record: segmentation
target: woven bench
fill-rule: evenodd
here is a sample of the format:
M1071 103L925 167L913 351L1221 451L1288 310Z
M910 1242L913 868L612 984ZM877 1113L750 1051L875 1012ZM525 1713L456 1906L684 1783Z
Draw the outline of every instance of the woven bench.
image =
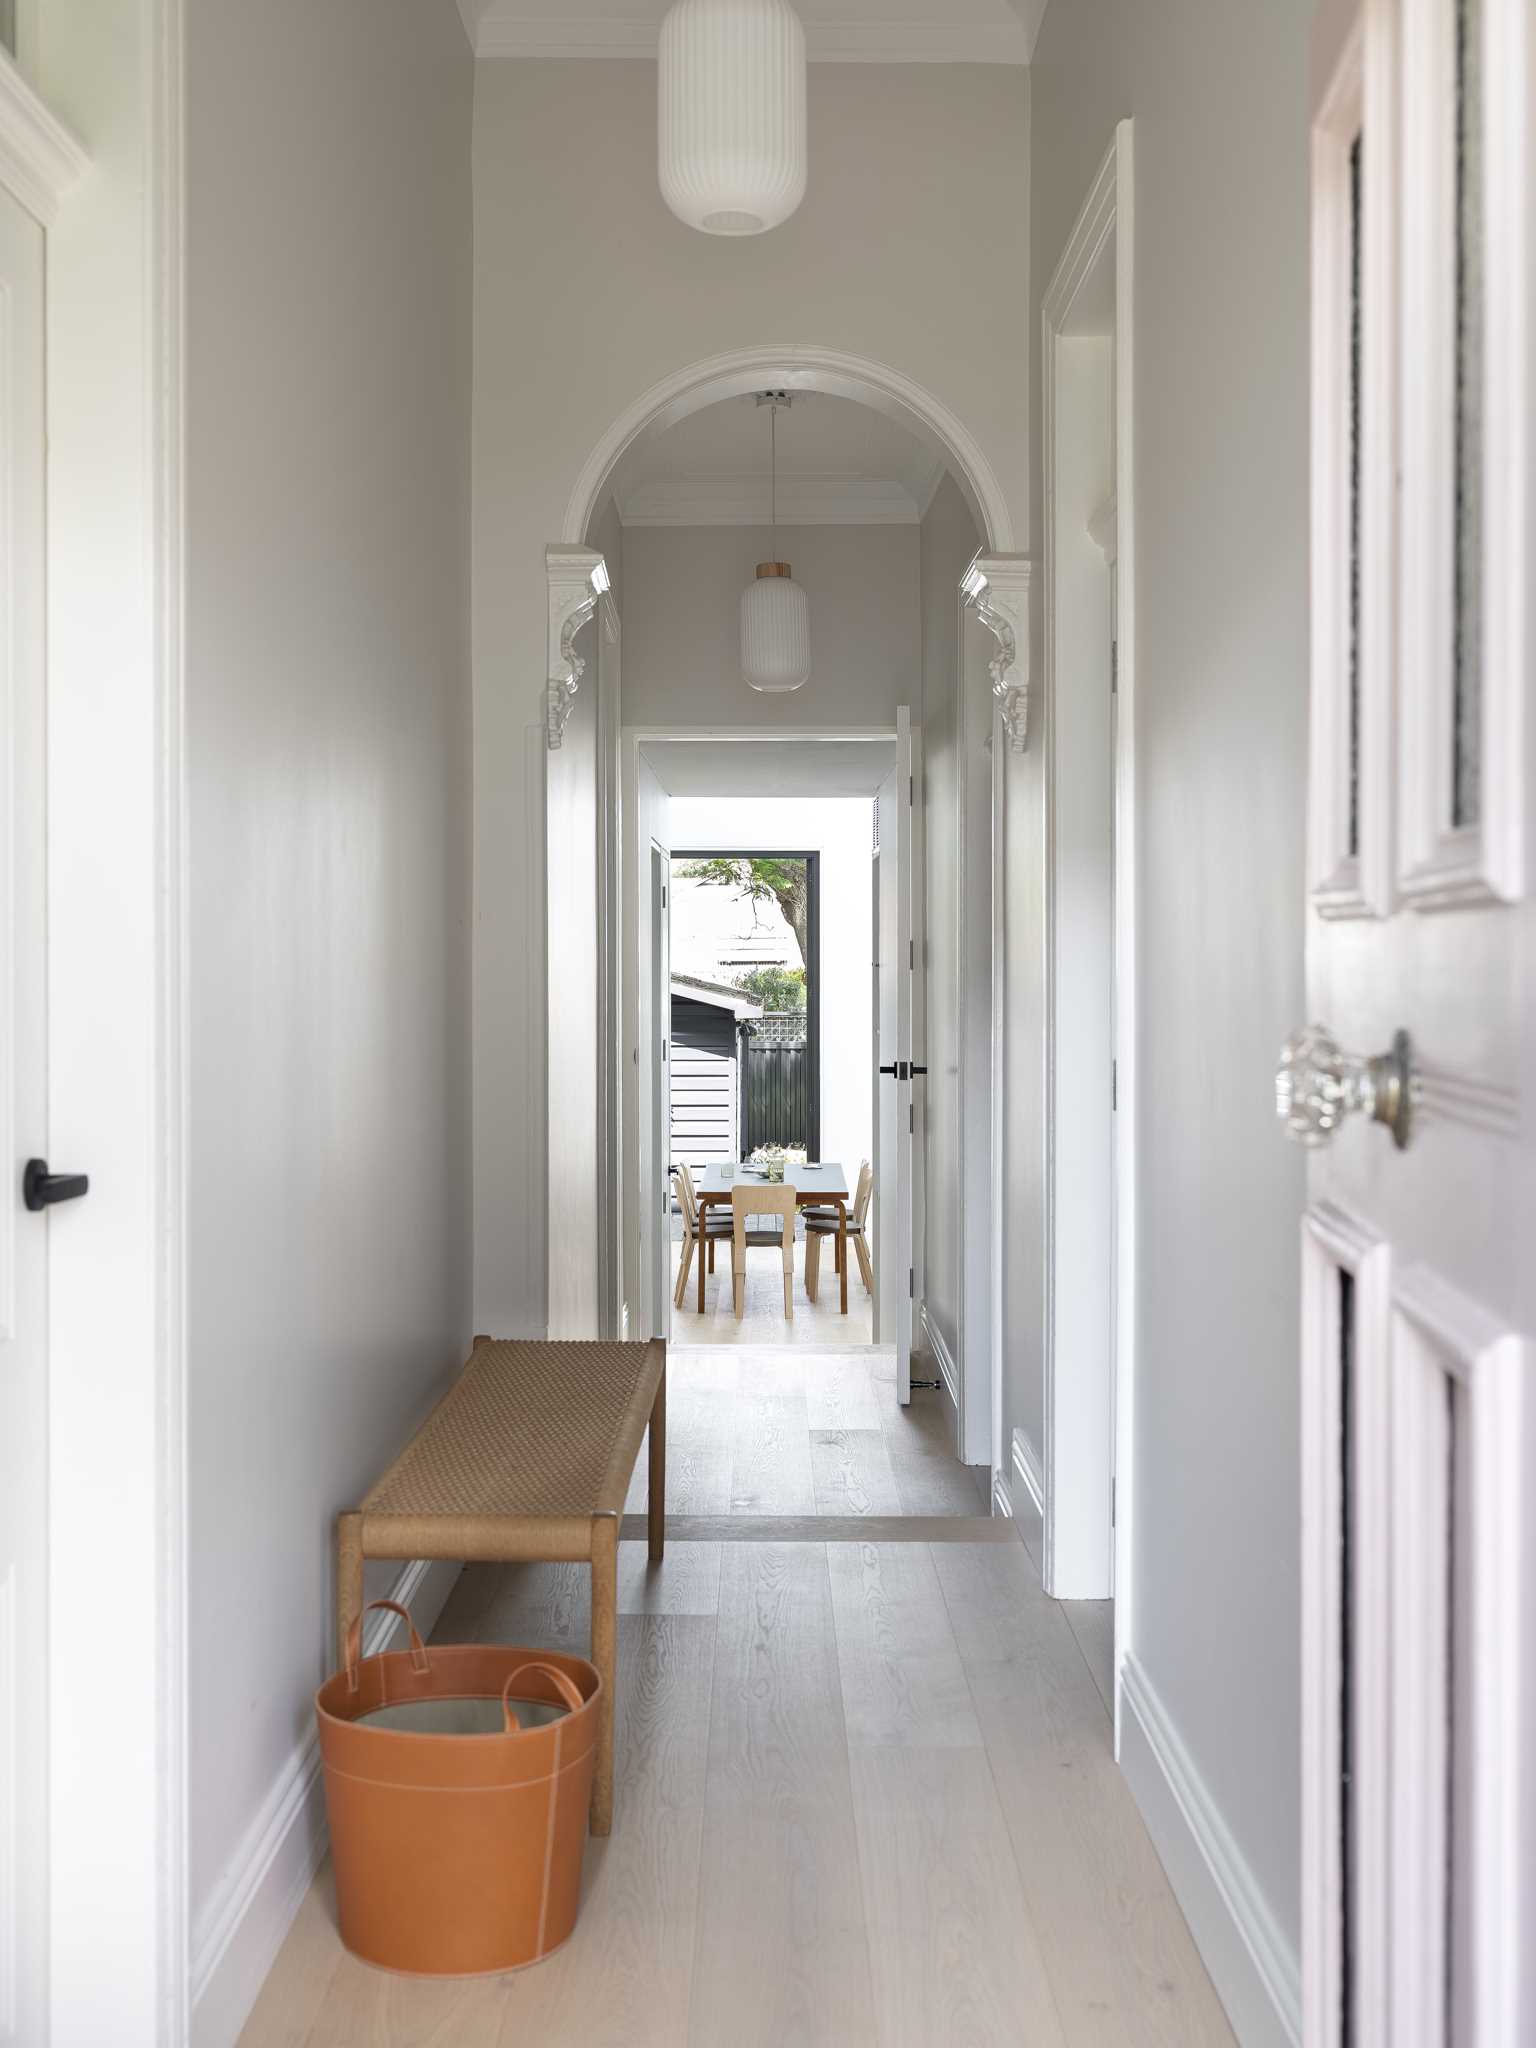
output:
M482 1562L582 1561L591 1567L591 1658L603 1680L591 1815L592 1833L606 1836L612 1823L618 1537L625 1499L644 1433L650 1426L648 1534L650 1559L663 1557L665 1502L665 1343L499 1341L477 1335L465 1370L359 1507L338 1515L338 1645L344 1662L348 1630L363 1610L363 1564L370 1559Z

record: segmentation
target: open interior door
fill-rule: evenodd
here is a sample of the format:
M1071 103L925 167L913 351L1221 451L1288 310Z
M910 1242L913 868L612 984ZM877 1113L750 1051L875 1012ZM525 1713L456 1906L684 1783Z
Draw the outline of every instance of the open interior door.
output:
M875 1050L874 1062L876 1339L896 1350L898 1400L903 1406L910 1401L913 1289L912 876L912 749L909 710L898 709L896 764L876 795L874 866Z
M1530 0L1432 0L1402 8L1370 0L1356 12L1322 10L1313 135L1312 701L1306 1011L1280 1066L1278 1102L1290 1133L1310 1147L1302 1252L1303 2036L1311 2048L1373 2042L1461 2048L1536 2040L1536 1518L1536 1399L1531 1338L1536 1329L1536 909L1531 898L1533 510L1536 506L1536 220L1533 216L1536 43Z

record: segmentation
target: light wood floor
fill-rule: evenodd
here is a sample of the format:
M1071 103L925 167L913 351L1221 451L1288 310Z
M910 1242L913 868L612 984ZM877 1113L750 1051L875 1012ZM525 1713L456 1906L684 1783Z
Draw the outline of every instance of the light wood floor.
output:
M982 1468L966 1468L956 1459L940 1394L923 1390L905 1410L897 1402L893 1352L748 1347L691 1349L673 1341L668 1354L668 1512L678 1516L985 1516L989 1511L987 1475ZM637 1513L646 1505L645 1459L642 1455L626 1506Z
M1111 1751L1109 1718L1076 1636L1019 1542L677 1542L657 1568L637 1541L621 1546L617 1813L613 1836L587 1844L584 1914L566 1949L516 1977L471 1982L404 1980L363 1967L340 1949L327 1871L313 1885L242 2038L244 2048L853 2048L1142 2048L1216 2048L1233 2040ZM586 1572L574 1565L467 1569L437 1629L443 1639L485 1637L583 1649L587 1630Z
M794 1247L793 1315L784 1316L781 1252L768 1247L749 1248L743 1318L734 1315L729 1242L716 1245L716 1273L706 1276L706 1308L702 1317L697 1311L697 1266L692 1267L684 1305L672 1311L671 1340L677 1344L800 1346L806 1344L868 1345L873 1339L873 1302L862 1285L856 1257L850 1249L849 1312L844 1317L839 1310L839 1291L830 1242L822 1246L817 1303L812 1303L805 1290L804 1241ZM682 1245L673 1244L673 1286L679 1269Z

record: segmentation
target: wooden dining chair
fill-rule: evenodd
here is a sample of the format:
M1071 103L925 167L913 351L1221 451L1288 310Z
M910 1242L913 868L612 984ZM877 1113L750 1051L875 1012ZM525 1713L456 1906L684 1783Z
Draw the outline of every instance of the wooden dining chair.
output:
M874 1274L868 1239L868 1214L872 1193L872 1171L869 1160L861 1162L853 1203L846 1222L846 1238L857 1256L862 1280L867 1292L872 1295ZM806 1232L805 1275L808 1297L814 1304L818 1297L820 1246L824 1238L832 1238L836 1262L838 1223L836 1209L817 1206L804 1211Z
M737 1320L743 1318L745 1302L746 1256L749 1245L778 1247L782 1250L785 1317L793 1315L793 1259L797 1205L796 1189L791 1185L737 1184L732 1188L732 1270L734 1305ZM748 1229L748 1218L755 1216L775 1216L780 1220L778 1229Z
M692 1260L697 1249L702 1257L704 1252L701 1242L700 1213L696 1194L687 1165L680 1161L676 1168L679 1204L684 1226L684 1235L677 1282L673 1297L675 1308L683 1309ZM714 1243L731 1236L732 1221L716 1211L704 1211L706 1219L702 1235L707 1246L709 1270L714 1271Z

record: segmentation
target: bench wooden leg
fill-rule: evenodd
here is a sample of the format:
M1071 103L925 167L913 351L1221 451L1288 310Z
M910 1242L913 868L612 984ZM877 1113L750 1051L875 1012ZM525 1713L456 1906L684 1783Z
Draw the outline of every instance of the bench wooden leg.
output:
M609 1514L592 1518L591 1598L591 1659L602 1680L603 1689L599 1707L597 1751L590 1814L591 1833L600 1837L611 1833L613 1812L615 1696L616 1687L618 1518Z
M337 1517L337 1669L345 1664L348 1632L361 1613L363 1605L363 1583L362 1514L357 1511L345 1511Z
M663 1561L665 1542L666 1408L666 1369L664 1364L649 1422L648 1507L648 1554L650 1561L657 1563Z

